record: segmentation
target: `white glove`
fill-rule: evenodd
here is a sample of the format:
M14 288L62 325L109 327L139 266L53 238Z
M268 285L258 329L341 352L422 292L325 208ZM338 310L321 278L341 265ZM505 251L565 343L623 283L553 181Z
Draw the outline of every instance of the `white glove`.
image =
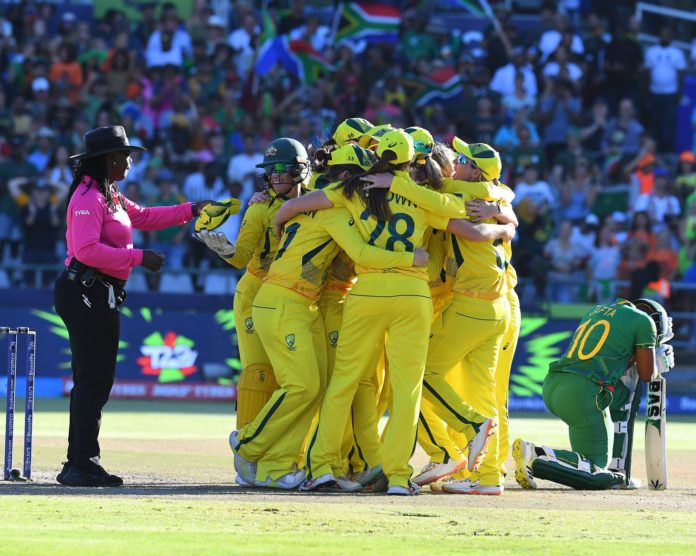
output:
M656 349L655 356L656 354L656 365L659 375L663 375L673 368L675 363L673 347L668 344L664 344Z
M193 234L193 237L197 240L203 243L210 249L224 259L228 259L234 256L235 252L235 245L229 241L223 232L219 232L204 230L202 230Z
M663 343L666 342L670 341L674 336L673 327L673 321L672 317L668 317L668 330L664 333L662 341Z

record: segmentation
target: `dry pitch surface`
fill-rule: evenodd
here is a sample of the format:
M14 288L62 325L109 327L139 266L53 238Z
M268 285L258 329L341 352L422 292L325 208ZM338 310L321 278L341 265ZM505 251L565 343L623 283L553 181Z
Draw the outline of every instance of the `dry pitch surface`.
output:
M224 404L111 402L105 415L102 431L102 455L106 468L125 477L127 485L119 489L69 489L54 483L64 453L67 424L67 401L41 400L36 404L34 484L0 483L0 515L14 517L4 521L0 554L119 554L133 550L139 554L260 554L264 553L313 554L447 554L489 552L540 553L687 554L696 552L696 420L673 420L668 424L669 490L663 492L639 491L578 492L542 482L538 491L522 491L509 473L504 496L494 497L433 494L426 488L421 496L395 499L381 495L304 495L236 487L232 462L226 439L235 419ZM540 416L512 415L511 435L552 446L567 447L566 432L561 422ZM641 425L636 431L635 476L645 478ZM425 455L419 450L412 461L416 469L425 462ZM21 446L17 442L15 460L19 465Z

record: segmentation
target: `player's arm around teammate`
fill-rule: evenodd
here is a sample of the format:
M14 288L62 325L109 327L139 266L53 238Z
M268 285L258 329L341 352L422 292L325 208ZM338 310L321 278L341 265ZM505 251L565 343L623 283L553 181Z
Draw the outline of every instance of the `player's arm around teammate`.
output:
M234 319L242 368L237 387L237 408L236 425L238 429L253 420L278 386L272 367L254 325L252 313L253 302L278 248L278 239L273 232L271 223L275 214L284 201L299 194L300 190L297 185L306 182L308 170L307 154L300 143L290 138L280 138L271 142L266 148L263 161L257 166L265 171L263 176L268 194L264 202L252 204L247 210L242 221L236 244L231 244L222 232L200 232L193 236L203 242L229 264L237 268L248 267L236 286L233 305ZM292 174L286 181L273 178L286 168L293 168Z
M583 317L561 359L551 364L543 388L544 400L549 410L568 424L572 451L540 447L520 439L514 440L513 455L516 465L515 477L523 488L536 489L535 477L550 480L577 489L598 490L624 487L626 477L621 473L610 471L607 467L612 457L615 429L610 414L613 398L625 390L622 380L635 361L638 378L647 382L668 371L674 364L672 347L663 343L672 337L671 325L665 309L654 300L640 299L632 303L622 300L596 306ZM633 429L630 416L627 428Z
M302 213L288 223L274 261L254 301L253 314L258 332L275 370L280 387L253 421L231 435L239 483L286 489L295 488L304 477L304 472L293 467L313 416L315 407L326 384L327 371L323 324L316 305L329 266L341 247L354 259L377 267L410 267L414 262L423 265L427 262L427 253L388 252L369 245L355 229L349 211L341 210Z

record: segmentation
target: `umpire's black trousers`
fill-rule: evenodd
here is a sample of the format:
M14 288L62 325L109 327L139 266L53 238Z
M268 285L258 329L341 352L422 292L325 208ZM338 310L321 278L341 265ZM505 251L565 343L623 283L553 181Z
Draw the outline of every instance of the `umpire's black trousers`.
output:
M87 466L91 458L101 456L98 440L102 410L108 400L114 380L120 329L120 315L118 307L109 307L108 288L100 279L94 280L90 287L84 286L79 277L72 281L68 279L67 272L63 272L55 283L54 298L56 311L65 324L68 331L72 356L72 369L73 385L70 401L70 418L67 459L74 466Z

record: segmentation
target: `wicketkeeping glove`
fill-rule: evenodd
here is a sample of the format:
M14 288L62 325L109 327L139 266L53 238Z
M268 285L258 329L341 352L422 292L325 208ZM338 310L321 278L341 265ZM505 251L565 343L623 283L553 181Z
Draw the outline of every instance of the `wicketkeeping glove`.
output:
M203 243L210 249L224 259L228 259L234 256L235 250L235 245L228 240L224 233L220 232L214 232L206 230L202 230L193 234L193 237L197 240Z
M674 354L672 345L664 344L656 349L655 356L656 354L656 366L659 374L663 375L673 368L675 364Z
M230 198L222 201L209 203L205 207L201 209L200 213L195 223L195 229L197 232L203 230L213 230L225 223L230 216L238 213L241 207L240 199Z

